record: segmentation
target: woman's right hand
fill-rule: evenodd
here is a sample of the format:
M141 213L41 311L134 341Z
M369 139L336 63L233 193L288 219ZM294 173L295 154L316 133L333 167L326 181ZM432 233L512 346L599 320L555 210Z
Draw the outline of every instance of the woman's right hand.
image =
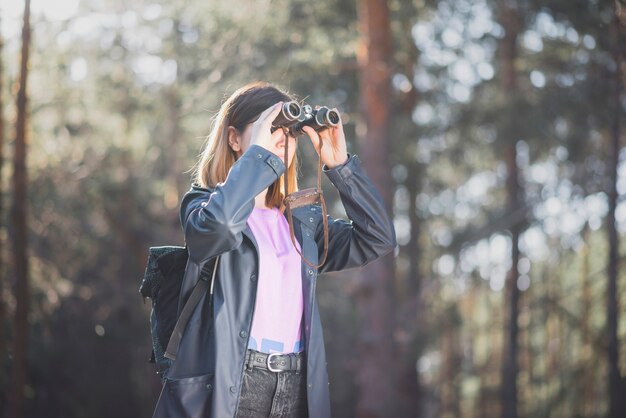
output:
M278 115L280 113L283 102L281 101L263 111L257 120L253 123L251 135L250 145L258 145L272 152L281 158L284 156L279 154L280 151L277 145L280 140L284 135L282 129L276 129L272 134L271 129L272 123Z

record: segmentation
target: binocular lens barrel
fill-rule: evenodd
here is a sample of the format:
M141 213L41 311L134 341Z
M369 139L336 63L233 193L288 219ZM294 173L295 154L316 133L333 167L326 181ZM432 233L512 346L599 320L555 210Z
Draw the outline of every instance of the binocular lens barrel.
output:
M334 126L338 125L340 121L340 117L338 112L334 110L328 109L330 108L323 106L325 107L320 107L317 111L315 118L318 125L322 127L327 127Z
M292 101L287 103L283 104L283 111L290 119L294 120L299 118L301 114L301 109L300 105L296 102Z
M304 135L303 126L311 126L315 131L320 131L326 128L338 125L340 122L340 116L338 112L327 107L323 106L304 115L305 118L292 127L292 131L298 135Z
M283 104L280 112L275 119L272 124L275 127L288 127L298 122L298 121L302 114L302 109L299 104L295 101L290 101Z

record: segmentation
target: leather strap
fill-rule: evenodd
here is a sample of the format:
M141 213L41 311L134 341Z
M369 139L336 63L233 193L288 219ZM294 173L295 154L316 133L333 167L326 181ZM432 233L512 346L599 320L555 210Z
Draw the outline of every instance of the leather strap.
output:
M185 304L177 321L167 346L164 356L169 359L176 360L177 354L183 334L194 310L209 286L208 262L203 267L200 274L200 278L196 284L190 296ZM209 298L212 303L213 290L217 268L220 256L216 257L213 272L210 281L210 287Z
M328 252L328 239L329 239L327 214L325 201L321 185L322 164L321 155L321 150L323 143L320 137L318 155L317 187L296 192L292 195L288 195L288 168L284 174L284 197L283 201L287 212L290 234L293 246L299 254L303 261L308 265L316 269L322 266L326 260ZM319 201L322 208L324 240L324 253L320 264L316 265L307 260L297 246L294 232L291 202L295 199L296 203L299 198L305 203L312 199ZM286 127L283 129L285 140L285 147L284 162L288 165L288 147L289 141Z

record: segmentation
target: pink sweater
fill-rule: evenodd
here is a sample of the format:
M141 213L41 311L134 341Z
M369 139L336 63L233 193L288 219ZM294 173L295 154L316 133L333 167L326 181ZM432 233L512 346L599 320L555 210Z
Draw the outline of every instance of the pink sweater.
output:
M301 341L301 322L303 311L303 301L301 275L301 259L291 241L288 222L277 208L265 209L255 207L249 217L247 222L257 242L259 249L259 274L256 301L251 333L248 348L268 353L276 352L281 353L299 352L303 350L303 341ZM301 249L296 239L296 245Z

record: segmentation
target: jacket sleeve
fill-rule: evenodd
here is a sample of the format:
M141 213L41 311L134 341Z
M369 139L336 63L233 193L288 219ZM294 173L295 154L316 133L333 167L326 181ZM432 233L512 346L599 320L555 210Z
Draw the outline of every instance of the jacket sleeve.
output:
M372 182L366 174L357 155L348 155L348 160L341 165L330 169L324 164L323 171L337 189L349 220L335 219L327 214L329 235L328 250L328 255L325 263L319 269L320 273L337 271L364 266L370 262L394 250L397 244L393 221L385 208L383 200ZM324 252L324 238L323 223L319 221L315 234L320 261Z
M243 231L246 227L246 222L254 207L254 200L257 195L276 181L285 170L285 166L281 159L273 153L258 145L251 145L232 166L225 181L210 190L194 186L182 199L180 210L180 218L190 258L199 263L205 260L238 247L243 239Z

